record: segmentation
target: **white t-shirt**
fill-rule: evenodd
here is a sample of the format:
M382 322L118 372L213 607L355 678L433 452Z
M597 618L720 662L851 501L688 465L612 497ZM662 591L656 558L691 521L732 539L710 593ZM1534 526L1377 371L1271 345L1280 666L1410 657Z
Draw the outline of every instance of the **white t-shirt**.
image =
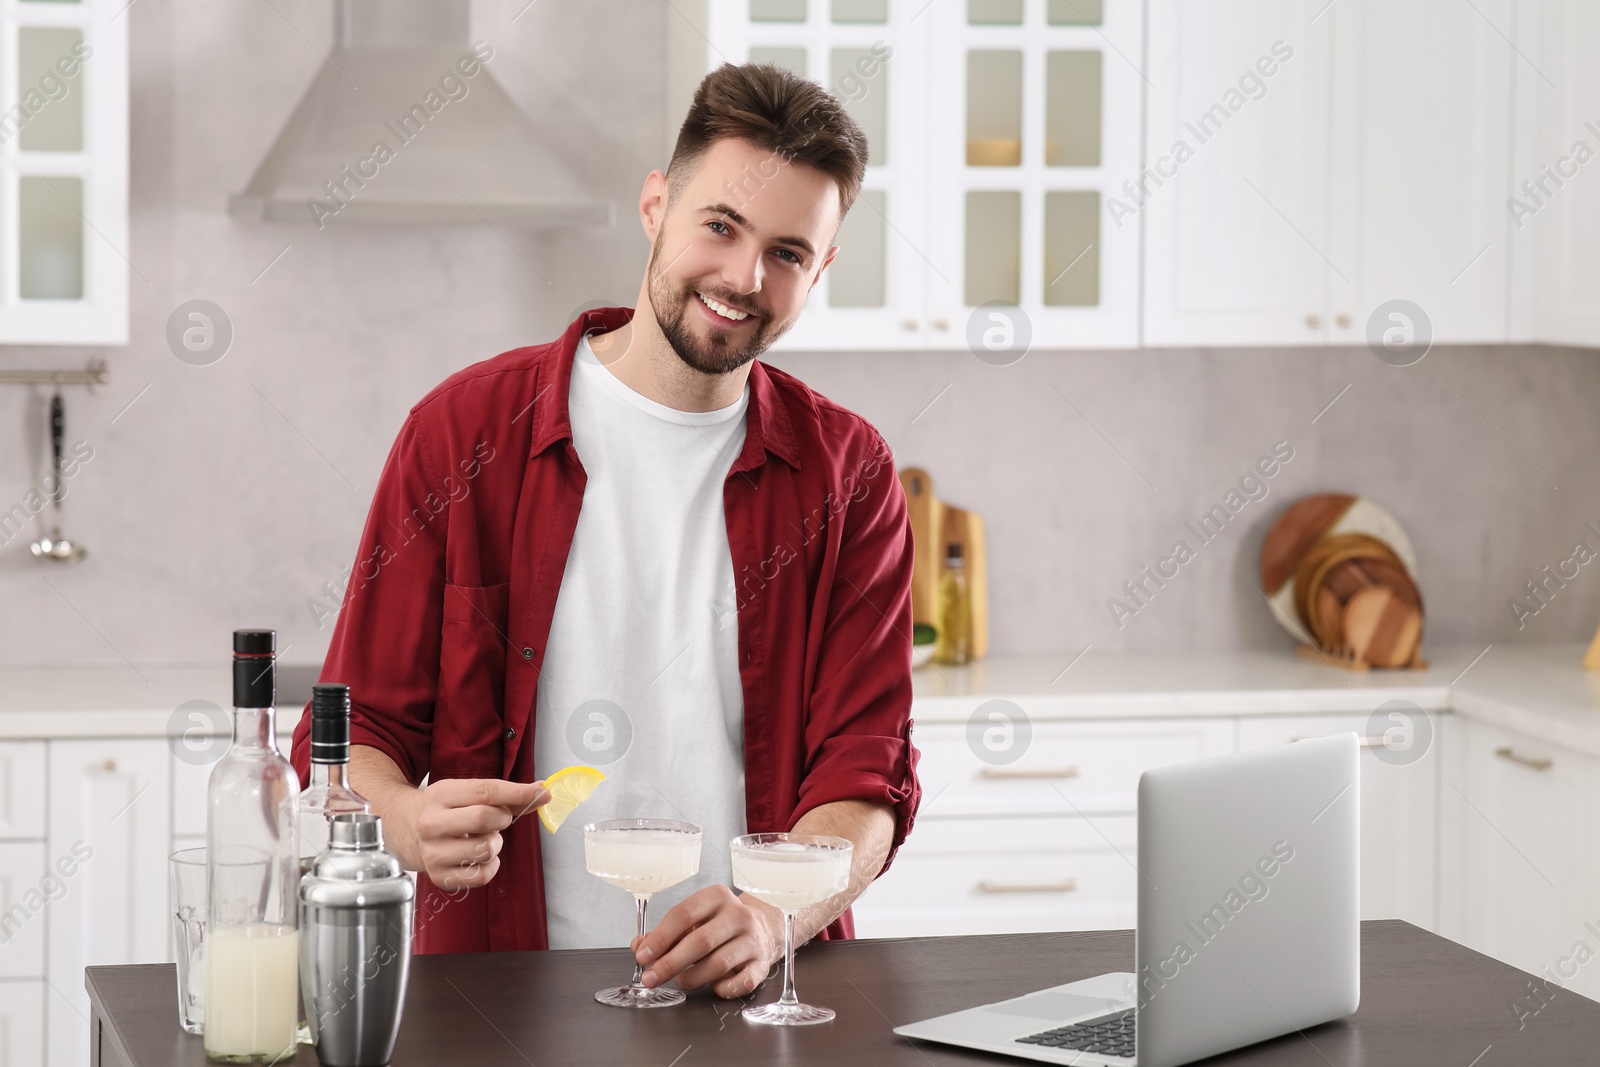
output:
M583 824L616 818L656 818L693 822L704 828L699 875L650 898L649 925L698 888L730 882L729 840L746 832L743 756L743 707L735 613L714 611L713 601L734 582L723 504L723 483L745 440L749 385L736 403L710 412L682 412L637 393L598 361L585 338L576 349L568 401L574 448L587 475L581 509L557 599L536 698L535 767L541 778L571 764L592 764L608 777L555 835L540 827L550 949L627 946L635 931L635 903L628 894L585 870Z

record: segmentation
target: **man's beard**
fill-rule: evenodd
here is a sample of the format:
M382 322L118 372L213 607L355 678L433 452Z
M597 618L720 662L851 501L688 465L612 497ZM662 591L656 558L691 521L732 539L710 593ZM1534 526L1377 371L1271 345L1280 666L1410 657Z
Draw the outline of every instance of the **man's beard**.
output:
M774 330L766 316L759 316L742 348L735 344L730 333L714 326L707 341L702 342L692 330L687 320L689 302L699 300L692 287L674 288L665 271L657 271L657 258L664 242L657 240L649 265L649 294L661 332L681 361L693 369L709 375L723 375L733 372L763 353L783 330Z

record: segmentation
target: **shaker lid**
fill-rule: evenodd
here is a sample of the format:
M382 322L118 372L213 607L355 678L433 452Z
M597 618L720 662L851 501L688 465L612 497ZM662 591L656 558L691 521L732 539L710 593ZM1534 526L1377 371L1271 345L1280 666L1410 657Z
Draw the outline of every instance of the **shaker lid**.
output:
M383 845L380 817L374 814L362 812L339 813L331 817L329 831L329 848L352 850L382 849Z

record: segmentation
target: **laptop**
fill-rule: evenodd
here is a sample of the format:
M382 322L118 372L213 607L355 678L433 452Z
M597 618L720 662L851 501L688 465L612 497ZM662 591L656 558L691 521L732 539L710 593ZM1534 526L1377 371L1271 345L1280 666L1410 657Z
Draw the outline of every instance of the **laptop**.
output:
M1145 771L1138 785L1138 893L1134 972L1113 972L894 1028L902 1036L1051 1063L1101 1067L1174 1067L1349 1015L1359 1004L1359 746L1351 732Z

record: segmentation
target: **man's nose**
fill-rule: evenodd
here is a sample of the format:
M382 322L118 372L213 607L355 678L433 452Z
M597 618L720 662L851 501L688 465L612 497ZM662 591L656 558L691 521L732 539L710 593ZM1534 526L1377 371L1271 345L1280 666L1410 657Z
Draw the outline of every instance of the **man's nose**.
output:
M760 291L764 276L764 265L760 252L756 250L754 254L739 253L734 259L725 265L722 280L730 290L743 296L752 295Z

